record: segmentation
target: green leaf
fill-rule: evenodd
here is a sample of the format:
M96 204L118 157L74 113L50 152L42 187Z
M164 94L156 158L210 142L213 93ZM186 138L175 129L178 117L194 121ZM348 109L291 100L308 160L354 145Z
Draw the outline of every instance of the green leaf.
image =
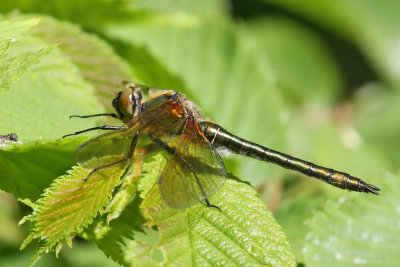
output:
M39 59L46 55L50 52L51 48L42 46L42 48L32 51L27 51L14 56L15 42L21 42L23 45L27 40L22 36L27 33L30 29L38 24L40 20L39 18L32 18L30 19L8 20L4 20L0 22L0 93L8 90L10 85L21 78L28 69L39 62Z
M125 261L131 264L128 265L131 266L150 266L148 267L157 266L161 266L161 263L154 259L153 254L153 250L152 246L151 246L146 243L142 241L130 240L127 245L125 252Z
M50 64L55 66L49 69L26 73L22 79L13 85L9 91L2 95L1 103L2 109L0 116L0 129L6 133L15 132L19 136L19 140L25 143L37 140L48 140L61 138L64 135L95 126L94 120L69 120L68 116L72 114L88 114L99 113L101 109L91 95L91 89L90 85L84 83L76 72L74 68L68 61L60 60L62 55L54 52L42 62L41 68L46 68L43 64ZM51 101L43 101L43 99L51 99Z
M203 17L207 17L225 15L228 10L228 1L222 0L204 0L200 2L196 1L176 0L166 0L161 2L156 0L139 0L134 2L134 7L138 9L148 10L151 13L157 12L164 13L170 13L175 15L173 16L178 16L181 14L186 14L186 13L198 15Z
M318 35L296 22L287 18L276 16L266 17L249 21L243 25L243 33L255 42L259 52L270 64L277 76L277 83L278 87L285 91L285 98L294 100L301 103L322 101L326 103L335 99L340 91L342 82L338 69L330 52L327 46Z
M122 86L122 81L129 81L132 76L132 72L127 64L117 56L110 46L97 36L85 33L78 27L69 23L64 22L60 22L54 19L46 17L39 26L33 31L34 35L49 44L59 44L59 49L78 70L79 74L85 81L94 87L99 98L105 106L110 106L115 90Z
M47 14L60 19L61 20L68 20L87 27L100 27L104 24L112 21L131 20L137 15L135 10L131 6L131 1L121 0L86 0L82 1L78 0L60 1L50 1L45 4L44 5L42 0L2 0L0 7L0 13L7 13L17 9L25 13Z
M12 39L27 33L31 28L39 24L39 23L41 19L39 18L32 18L28 19L23 19L15 21L5 20L1 21L0 24L0 42L7 41L11 41ZM17 40L13 40L14 43Z
M115 22L132 21L141 21L151 19L162 19L162 13L172 14L175 18L184 17L184 13L197 14L203 16L218 16L228 14L227 0L204 0L200 2L194 1L178 0L164 0L163 2L151 0L134 0L79 0L57 1L51 1L43 5L42 0L2 0L0 7L0 13L7 13L16 9L26 13L35 13L46 14L64 21L70 21L92 30L100 29L106 24Z
M226 183L215 195L210 198L210 202L222 209L211 208L199 203L187 209L170 209L162 200L155 185L146 196L142 206L146 214L152 218L152 222L158 227L160 234L160 243L155 247L161 249L164 255L166 265L252 265L295 266L294 258L289 245L281 228L259 198L256 192L252 187L232 179L227 179ZM157 176L153 163L145 166L143 171L148 174L140 186L145 193L156 180ZM159 157L155 162L163 162ZM150 253L147 248L146 256Z
M67 120L68 116L72 114L93 114L103 112L97 102L92 96L93 92L92 86L97 89L99 98L110 106L114 91L124 80L129 79L129 69L112 51L103 41L90 35L83 33L76 27L46 18L41 25L34 32L34 36L22 43L16 48L15 53L23 55L27 50L40 46L43 42L51 44L58 43L58 47L39 64L29 72L6 93L2 95L2 112L0 116L0 129L6 133L13 132L17 133L22 142L28 142L40 138L45 139L55 139L69 133L88 128L100 123L99 120ZM51 99L51 101L43 101L43 99Z
M350 197L342 197L335 201L328 202L323 210L317 213L309 220L308 225L310 229L305 242L303 250L304 256L306 266L352 266L356 265L369 266L395 266L400 260L399 252L400 248L400 244L397 239L400 234L400 198L398 192L400 185L400 176L388 174L381 177L379 181L376 185L382 189L380 196L370 195L354 195Z
M63 242L71 243L71 238L80 233L91 223L96 214L103 211L103 207L110 200L113 189L119 183L119 179L124 171L117 166L93 173L87 181L83 181L82 177L86 177L91 170L85 169L81 167L76 167L66 175L59 177L55 181L45 192L42 197L36 203L32 214L24 218L23 222L28 220L32 222L33 228L21 247L23 250L33 239L40 239L41 248L35 254L31 261L31 265L38 260L40 256L50 251L54 251L58 252L61 248Z
M110 201L105 209L105 213L97 216L93 223L82 235L84 238L89 240L93 239L104 253L120 264L127 266L129 262L125 258L125 250L127 246L127 240L131 240L134 235L134 231L141 231L141 227L145 222L139 210L140 198L135 196L137 188L137 183L140 173L136 175L125 175L122 181L122 184L114 195L112 200ZM140 172L140 167L136 169Z
M97 238L95 241L100 249L108 256L117 262L121 264L126 266L131 264L132 262L127 259L126 256L130 245L129 244L132 240L134 236L134 231L142 231L141 227L145 222L139 210L139 201L135 201L128 205L120 217L110 222L108 231L101 238Z
M282 7L304 16L308 19L315 21L318 25L323 26L333 31L338 35L348 40L358 47L366 56L380 74L389 81L399 84L400 80L400 71L398 60L398 55L399 39L400 35L398 11L400 8L400 2L391 0L377 1L372 0L360 1L335 0L317 1L312 0L298 1L288 0L284 1L276 0L263 0Z
M6 150L0 150L0 189L13 194L16 198L29 199L33 201L37 200L44 189L50 185L54 178L63 174L72 166L75 164L73 154L78 145L82 143L84 139L76 139L72 140L66 140L51 142L45 142L41 141L28 145L17 145L11 146Z
M279 224L283 228L293 249L297 262L302 262L303 258L302 249L304 245L304 239L310 228L306 226L307 221L316 211L321 209L327 198L327 196L321 194L321 190L315 190L314 186L314 194L308 193L304 193L299 196L287 196L283 199L277 212L275 213L275 217ZM307 191L298 186L296 188L301 188L297 191ZM309 187L307 182L305 186Z
M116 49L120 56L126 60L130 65L133 70L133 77L135 77L135 82L139 82L145 85L158 88L178 88L181 90L185 91L186 87L183 82L178 75L173 74L170 70L148 51L145 47L141 46L137 46L131 43L121 42L123 41L110 40L112 44Z
M398 117L393 114L400 114L400 107L398 104L400 100L400 90L391 91L382 84L375 84L372 86L368 86L357 95L356 94L355 103L356 119L357 127L362 135L365 139L365 143L374 148L377 154L381 154L389 162L391 166L389 166L391 171L396 171L398 168L400 160L400 143L396 141L400 135L400 125Z
M0 115L0 129L5 132L14 132L18 134L19 138L22 142L27 142L40 139L52 139L59 138L66 134L90 127L94 123L90 121L75 120L73 122L67 119L69 115L78 113L85 114L91 114L99 112L100 108L93 98L91 97L92 89L89 84L85 83L77 72L76 67L64 57L60 50L56 48L33 69L25 74L23 78L11 86L11 90L2 95L2 112ZM26 42L18 48L21 54L28 49L41 45L42 43L38 38L31 38L29 42ZM51 101L43 101L43 99L51 99Z

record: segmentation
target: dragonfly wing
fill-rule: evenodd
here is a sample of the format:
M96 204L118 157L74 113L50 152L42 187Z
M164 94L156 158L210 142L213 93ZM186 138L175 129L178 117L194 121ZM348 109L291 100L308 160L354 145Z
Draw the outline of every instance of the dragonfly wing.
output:
M146 133L155 132L157 135L164 132L168 132L171 127L177 119L176 115L170 112L172 108L176 103L168 98L168 95L162 95L152 101L151 105L148 105L146 110L138 117L130 121L120 129L101 135L81 145L77 150L75 154L76 160L85 167L90 168L96 168L111 162L107 162L107 157L115 161L126 158L131 148L132 141L135 135L142 132Z
M116 161L126 157L131 146L134 136L136 132L130 131L128 132L126 128L123 128L112 132L101 135L99 137L92 139L78 147L75 153L75 159L86 168L96 168L109 163L107 159L108 158L112 161Z
M171 157L162 172L159 178L159 189L162 197L168 205L174 208L184 208L192 205L202 200L207 199L217 192L225 182L226 172L223 162L217 153L209 143L202 133L189 124L185 128L182 134L178 136L176 151Z

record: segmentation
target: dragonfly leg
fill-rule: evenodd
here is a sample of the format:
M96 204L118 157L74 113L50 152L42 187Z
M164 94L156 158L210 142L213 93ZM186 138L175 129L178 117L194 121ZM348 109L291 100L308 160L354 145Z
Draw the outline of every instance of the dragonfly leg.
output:
M84 115L73 115L69 116L70 120L72 118L87 118L103 116L108 116L113 117L118 119L119 118L117 114L111 113L100 113L100 114Z
M86 182L90 177L93 173L99 170L107 168L112 166L123 162L127 160L125 157L124 159L122 159L112 163L99 167L92 170L90 172L83 180Z
M107 168L120 163L127 161L133 157L134 152L138 139L138 134L136 134L133 138L131 144L130 149L126 157L112 163L101 166L90 171L90 173L82 180L87 181L93 173L99 170Z
M106 125L104 126L100 126L87 129L75 132L75 133L64 135L63 138L70 136L78 135L82 133L97 130L116 130L122 128L121 126L110 126Z
M221 213L222 211L218 206L210 204L210 203L207 198L205 198L206 206L209 207L217 208Z

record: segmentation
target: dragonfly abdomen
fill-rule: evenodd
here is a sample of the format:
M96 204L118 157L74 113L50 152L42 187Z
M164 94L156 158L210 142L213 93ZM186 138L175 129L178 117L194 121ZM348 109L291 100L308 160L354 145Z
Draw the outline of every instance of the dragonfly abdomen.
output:
M378 194L379 188L368 184L361 180L346 173L340 172L332 169L319 166L307 161L302 160L251 142L236 136L230 133L218 125L213 123L204 121L199 124L203 131L203 132L213 146L224 146L235 153L254 158L260 160L273 163L281 166L285 168L295 170L308 176L316 178L328 183L334 186L352 191L364 192Z

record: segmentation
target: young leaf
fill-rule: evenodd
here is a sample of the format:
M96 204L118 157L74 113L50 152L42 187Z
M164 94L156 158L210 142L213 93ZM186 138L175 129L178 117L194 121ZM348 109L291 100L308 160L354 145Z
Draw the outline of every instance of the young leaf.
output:
M349 198L343 197L334 202L328 202L323 210L317 213L309 220L308 224L310 231L306 237L306 241L302 250L304 255L304 263L308 266L352 266L356 265L369 266L395 266L400 260L399 249L400 223L400 197L398 193L398 188L400 188L400 176L388 174L380 179L376 184L382 190L379 196L359 195L355 195Z
M5 92L13 82L19 80L28 69L31 66L39 62L39 59L48 54L51 49L43 47L34 51L28 51L22 54L16 55L9 55L10 49L12 50L16 42L20 42L24 43L23 35L27 33L30 29L38 24L40 20L39 18L30 18L32 19L8 20L4 20L0 22L0 92Z
M81 235L88 240L94 240L98 246L106 255L122 265L126 266L131 265L132 262L126 259L126 250L129 249L129 243L133 241L134 235L134 231L140 232L142 224L144 224L145 220L141 214L139 208L139 206L141 199L138 197L126 207L118 218L116 218L109 222L106 218L108 214L100 215L95 218L93 224Z
M141 226L145 221L139 210L140 198L136 196L137 186L137 182L140 177L140 164L136 165L136 163L140 163L140 160L135 160L133 173L124 176L122 183L105 209L104 214L98 215L90 226L82 235L85 239L89 240L93 239L104 253L120 264L125 265L130 265L125 261L124 252L127 240L133 239L133 231L141 231Z
M174 209L169 207L162 201L156 186L152 187L141 206L146 214L152 218L151 222L158 227L160 234L160 243L155 247L161 249L164 255L166 265L262 265L285 266L295 266L294 257L284 233L271 214L262 202L253 188L243 183L228 178L226 183L215 195L210 198L211 203L219 207L221 211L216 208L206 206L200 203L187 209ZM148 191L151 183L156 181L157 173L153 167L154 162L147 166L147 176L140 186L144 191ZM156 162L163 162L159 158ZM143 171L146 173L146 165Z
M98 213L103 211L103 207L110 200L113 189L117 185L124 170L118 166L109 168L93 173L87 181L82 180L87 176L90 170L78 166L67 174L56 179L54 183L45 191L42 198L37 201L34 207L33 213L22 220L23 223L28 220L32 222L33 228L30 233L21 246L21 249L25 248L33 239L40 239L41 248L36 253L32 259L31 264L37 261L42 254L52 251L58 252L61 248L63 242L71 243L72 237L82 232L85 227L92 223L93 219Z
M12 41L17 41L12 39L22 35L29 31L32 27L36 26L40 22L41 18L31 18L27 19L21 19L16 21L4 20L0 22L0 42L8 41L14 40Z

